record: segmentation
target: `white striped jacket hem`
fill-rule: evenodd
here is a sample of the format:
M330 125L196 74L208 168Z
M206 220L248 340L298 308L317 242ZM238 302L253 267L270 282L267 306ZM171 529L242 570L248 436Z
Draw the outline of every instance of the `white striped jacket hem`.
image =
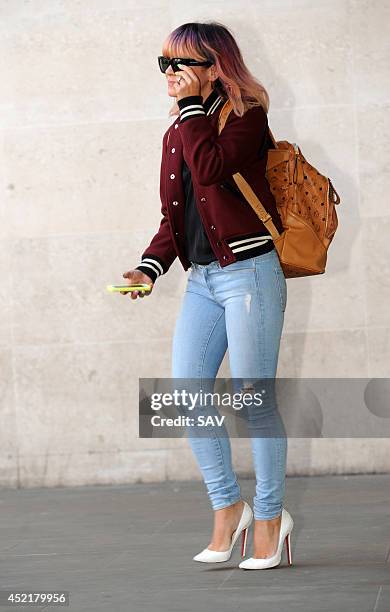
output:
M263 235L259 235L259 236L231 241L227 241L233 253L235 253L246 250L254 248L260 246L264 244L270 240L272 240L272 236L268 234Z

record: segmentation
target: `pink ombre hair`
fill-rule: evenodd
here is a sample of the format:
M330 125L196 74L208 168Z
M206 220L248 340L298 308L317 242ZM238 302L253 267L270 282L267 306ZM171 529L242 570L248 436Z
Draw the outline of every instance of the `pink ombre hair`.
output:
M214 63L218 77L212 84L220 94L231 101L233 110L237 116L242 116L250 107L261 105L267 114L269 107L269 97L265 87L250 72L245 64L240 50L233 36L227 27L218 22L211 21L203 23L195 22L186 23L178 27L170 33L164 42L162 49L162 54L167 57L189 57L199 60L208 60ZM169 111L169 116L180 114L176 101Z

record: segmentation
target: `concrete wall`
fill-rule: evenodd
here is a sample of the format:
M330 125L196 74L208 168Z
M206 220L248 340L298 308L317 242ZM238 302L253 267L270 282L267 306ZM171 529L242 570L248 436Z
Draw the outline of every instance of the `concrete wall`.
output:
M232 28L250 69L267 86L271 99L269 122L276 138L299 142L304 155L332 179L343 201L338 209L340 226L330 252L328 271L324 277L288 280L288 302L278 376L388 377L390 351L389 212L389 96L388 39L389 3L383 0L327 0L209 1L51 0L0 0L0 129L0 235L0 485L26 487L200 478L186 440L137 440L138 377L170 376L171 337L187 277L177 261L156 286L152 297L134 301L105 293L105 284L122 281L122 273L132 267L160 224L159 175L161 137L171 120L167 115L171 102L156 60L166 33L185 21L217 19ZM389 440L296 440L289 440L288 474L388 471L390 466ZM240 474L253 473L248 440L232 440L235 463ZM227 355L218 376L229 376Z

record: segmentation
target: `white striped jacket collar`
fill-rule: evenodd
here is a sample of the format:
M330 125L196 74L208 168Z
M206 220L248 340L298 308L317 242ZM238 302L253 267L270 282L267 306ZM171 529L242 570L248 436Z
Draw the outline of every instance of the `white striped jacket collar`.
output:
M220 105L223 99L223 97L219 94L218 93L216 89L213 89L206 99L204 100L203 105L205 111L207 115L209 115L213 113Z

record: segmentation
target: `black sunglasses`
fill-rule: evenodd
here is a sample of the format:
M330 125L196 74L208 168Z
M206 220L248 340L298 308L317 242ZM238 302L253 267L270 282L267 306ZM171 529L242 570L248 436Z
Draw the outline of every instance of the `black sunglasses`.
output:
M213 63L210 61L198 61L194 59L184 58L167 58L163 56L158 56L158 62L161 72L165 73L170 64L174 72L181 70L178 66L178 64L181 64L189 66L211 66Z

